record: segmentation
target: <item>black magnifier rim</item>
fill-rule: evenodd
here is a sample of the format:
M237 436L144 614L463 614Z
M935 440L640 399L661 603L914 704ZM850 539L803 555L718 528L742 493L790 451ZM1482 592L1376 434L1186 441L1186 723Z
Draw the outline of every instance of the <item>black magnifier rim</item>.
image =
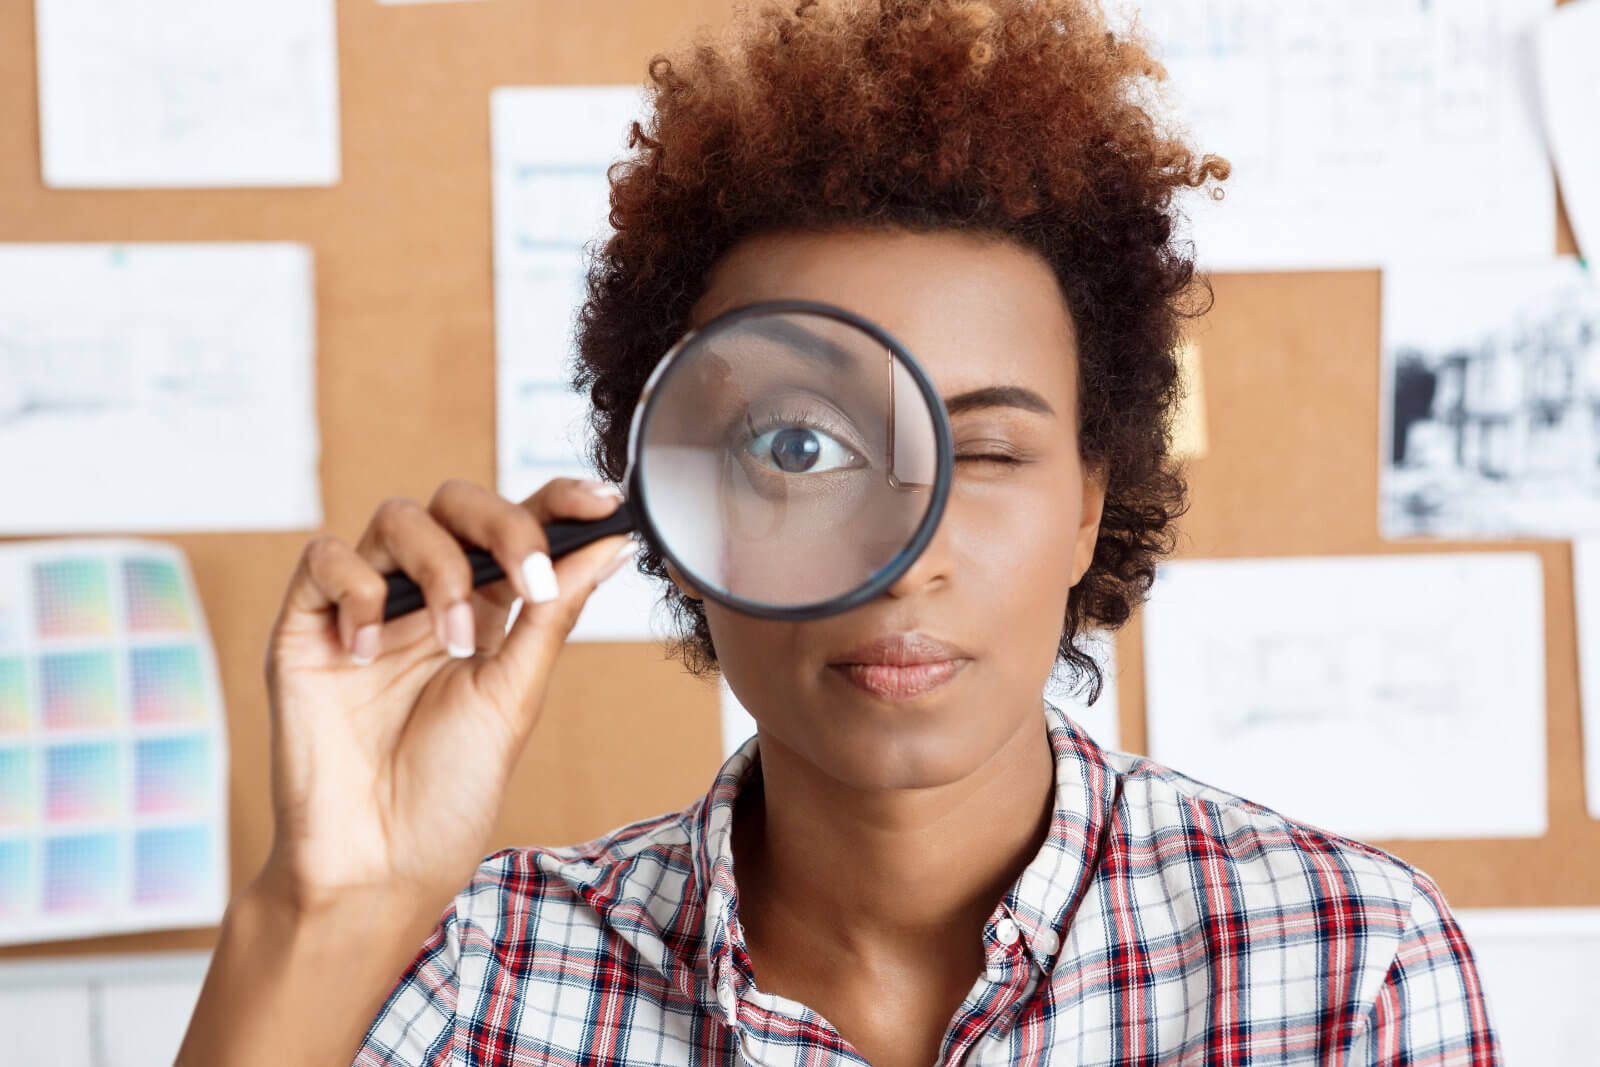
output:
M860 329L882 344L906 368L932 414L937 459L935 477L925 515L904 548L867 583L846 594L810 604L782 607L745 599L718 589L704 588L697 591L742 614L785 621L807 621L842 613L875 599L907 571L931 542L943 515L950 490L954 464L952 434L945 405L930 378L906 346L878 324L848 309L818 301L786 299L755 302L726 311L696 330L686 333L657 364L639 397L630 429L627 482L628 498L638 503L634 510L639 530L666 560L693 582L697 574L671 551L651 518L651 502L644 488L644 472L640 449L650 418L650 402L656 388L685 349L752 317L780 314L807 314L836 320Z

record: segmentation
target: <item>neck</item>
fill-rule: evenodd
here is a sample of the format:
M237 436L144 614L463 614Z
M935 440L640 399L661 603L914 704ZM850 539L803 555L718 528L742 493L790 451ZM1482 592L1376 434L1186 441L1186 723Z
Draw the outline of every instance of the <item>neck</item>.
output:
M954 953L981 959L981 928L999 900L1042 846L1054 807L1054 762L1043 715L1024 717L1024 726L973 775L944 785L914 789L878 790L851 788L831 778L774 739L761 736L759 776L741 795L735 815L734 850L741 897L740 916L751 942L780 950L790 939L853 966L890 967L912 958Z

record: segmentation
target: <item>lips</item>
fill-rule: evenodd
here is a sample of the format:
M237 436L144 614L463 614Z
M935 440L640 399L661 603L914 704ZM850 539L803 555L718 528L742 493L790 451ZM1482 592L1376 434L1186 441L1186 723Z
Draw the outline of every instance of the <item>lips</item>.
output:
M965 649L922 633L909 632L886 635L838 655L828 665L855 686L883 699L904 700L925 695L949 683L971 662L972 656Z

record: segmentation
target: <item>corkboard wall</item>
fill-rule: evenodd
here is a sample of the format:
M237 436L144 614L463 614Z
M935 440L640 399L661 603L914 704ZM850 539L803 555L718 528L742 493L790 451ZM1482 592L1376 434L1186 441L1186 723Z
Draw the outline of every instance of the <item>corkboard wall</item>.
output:
M292 240L309 244L316 259L322 487L327 530L353 540L374 505L391 494L425 497L452 475L494 485L489 92L497 85L638 83L652 54L727 16L729 0L611 0L604 4L519 0L404 6L339 0L339 41L343 179L336 187L292 190L57 191L44 189L40 176L32 1L0 0L0 241ZM1210 453L1192 467L1194 498L1182 553L1215 557L1493 548L1481 545L1401 547L1382 543L1375 534L1379 279L1375 273L1218 276L1216 310L1198 327L1209 406ZM706 789L719 761L716 689L686 675L654 645L570 645L560 662L545 717L521 762L497 831L495 844L570 843L687 803ZM1600 904L1600 825L1583 814L1570 551L1565 543L1536 543L1546 579L1550 832L1538 841L1392 842L1388 847L1434 874L1457 907ZM222 663L231 744L231 870L235 886L249 878L265 855L270 835L262 654L271 619L306 533L171 536L190 556ZM10 948L0 956L208 947L215 930L190 930ZM1123 738L1132 750L1144 745L1139 625L1135 621L1119 639ZM1382 789L1382 782L1352 781L1351 789ZM1563 222L1562 249L1573 250Z

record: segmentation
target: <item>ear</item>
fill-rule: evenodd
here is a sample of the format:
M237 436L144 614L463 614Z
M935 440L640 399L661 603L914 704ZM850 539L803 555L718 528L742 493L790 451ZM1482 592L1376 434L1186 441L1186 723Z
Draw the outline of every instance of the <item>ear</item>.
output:
M701 601L705 598L700 591L682 575L672 563L664 560L663 563L669 579L681 595L690 600Z
M1105 466L1085 470L1084 474L1080 524L1075 533L1073 557L1072 585L1076 586L1080 582L1092 563L1104 509L1108 473Z

